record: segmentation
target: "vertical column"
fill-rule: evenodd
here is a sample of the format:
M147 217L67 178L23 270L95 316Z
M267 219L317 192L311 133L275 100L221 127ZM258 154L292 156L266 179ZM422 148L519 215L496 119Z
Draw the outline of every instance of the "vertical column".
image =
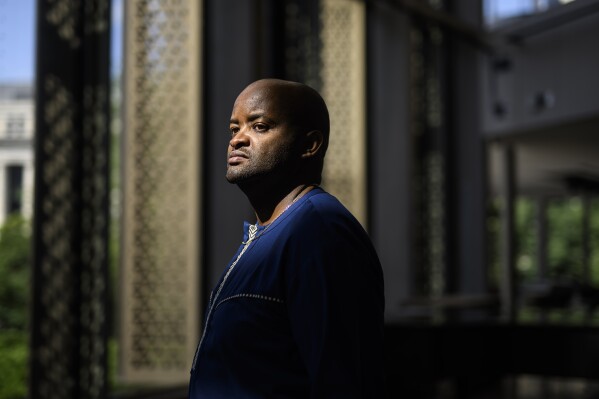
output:
M547 231L547 199L541 195L537 200L536 213L536 242L537 246L536 250L537 264L537 271L538 277L541 282L546 282L548 275L547 250L547 240L548 236ZM539 321L544 322L546 318L546 312L540 309L539 316Z
M320 16L322 11L321 7L325 7L325 1L317 0L284 0L284 34L285 60L284 64L285 78L307 84L317 90L321 90L321 71L322 63L321 56L322 42L321 31L323 27L320 20Z
M589 194L582 194L582 204L583 208L582 215L582 229L581 233L582 237L582 274L581 283L590 285L591 279L591 271L590 267L591 257L591 247L590 243L591 233L591 226L590 224L592 215L591 210L591 198Z
M203 145L202 171L203 181L206 188L203 192L203 224L206 232L203 236L204 277L206 292L212 289L217 282L222 272L237 249L242 238L242 220L252 220L255 216L251 207L246 198L236 185L229 184L225 178L226 166L225 157L230 135L226 133L234 101L243 88L251 82L261 77L281 76L275 73L282 61L276 57L284 52L276 47L263 37L266 36L278 43L284 37L277 25L267 18L267 10L271 10L277 23L282 23L283 18L276 18L279 14L268 5L276 3L278 8L284 4L281 0L260 0L262 13L257 13L257 1L239 0L206 0L203 22L205 34L204 80L202 84L204 99L203 106L205 131L210 133L202 137ZM265 32L261 35L257 35L256 31L259 27L265 30L272 29L272 36ZM267 62L259 57L260 54L268 54L274 58L271 62ZM258 75L257 71L270 72L266 75ZM231 29L231 21L235 21L235 28ZM258 43L262 49L257 49Z
M366 201L366 159L365 82L365 6L361 1L349 0L322 0L321 5L321 29L320 33L322 68L320 73L322 84L321 92L329 108L331 128L329 149L325 161L323 176L323 184L329 191L340 199L365 227L367 222Z
M447 42L448 94L446 104L447 109L448 131L445 142L448 168L447 182L447 217L448 231L447 235L448 279L455 293L468 296L480 296L488 293L487 238L486 231L487 205L487 154L481 131L481 115L483 111L480 101L481 89L484 85L481 75L482 58L479 50L470 44L466 43L454 34L449 34ZM482 2L473 2L466 0L449 1L449 8L456 18L482 29L483 22ZM479 310L463 310L460 315L461 320L474 320L488 317L489 312L482 308Z
M548 278L547 249L547 199L542 196L537 199L536 216L536 230L537 246L536 251L537 259L538 277L542 280Z
M126 2L125 22L124 137L124 156L121 287L120 374L124 383L176 384L188 382L192 358L198 338L200 307L200 215L200 99L201 3L195 0L173 1L154 1L132 0Z
M591 245L593 232L591 225L591 218L593 217L592 206L592 200L593 198L591 193L586 192L582 194L582 229L581 233L582 237L582 275L580 281L582 288L583 299L586 293L593 290L588 288L593 286L593 278L591 266L592 256L592 249ZM587 305L585 315L585 321L590 324L593 318L593 308Z
M516 306L515 302L516 298L515 242L515 194L516 189L515 178L515 160L514 149L511 143L502 143L502 160L503 164L502 179L502 191L503 203L501 215L502 243L501 253L502 267L501 298L503 317L505 321L514 322L516 318Z
M412 262L413 244L413 227L411 167L414 155L412 138L410 134L409 111L409 67L409 21L407 16L385 3L372 2L367 5L367 44L368 103L367 122L369 157L370 233L380 258L385 277L386 320L399 320L403 314L401 304L414 292L413 270L420 266Z
M25 133L24 137L27 143L27 154L24 158L23 206L23 215L26 219L31 220L33 215L34 175L35 175L33 150L34 142L34 112L35 106L33 97L26 99L27 103L25 129Z
M422 297L437 298L446 294L448 290L448 254L454 249L448 245L448 209L449 169L446 134L448 133L446 75L446 62L443 47L447 39L440 27L415 17L410 20L410 32L409 36L410 50L408 54L410 62L409 78L410 114L410 132L412 136L414 156L412 167L414 177L412 190L415 221L413 226L414 244L414 280L415 294ZM440 309L431 307L430 317L441 319L446 316ZM442 2L437 2L436 9L443 6Z
M103 398L106 394L107 274L108 212L109 40L110 2L106 0L85 3L73 0L37 0L37 61L35 167L38 172L35 176L33 294L31 344L30 398L69 399Z

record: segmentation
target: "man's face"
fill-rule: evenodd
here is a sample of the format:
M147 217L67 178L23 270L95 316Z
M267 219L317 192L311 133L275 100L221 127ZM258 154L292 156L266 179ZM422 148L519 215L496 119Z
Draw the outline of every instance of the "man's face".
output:
M239 96L235 102L231 117L230 126L231 137L227 153L227 167L226 178L231 183L243 183L254 180L269 179L273 182L280 178L284 178L294 171L300 157L297 156L295 135L289 123L285 109L285 101L277 101L276 91L266 85L252 85L244 90Z

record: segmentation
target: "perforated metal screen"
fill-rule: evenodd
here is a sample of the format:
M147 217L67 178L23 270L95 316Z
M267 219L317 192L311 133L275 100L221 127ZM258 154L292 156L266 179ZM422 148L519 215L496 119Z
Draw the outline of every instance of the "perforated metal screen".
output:
M323 184L327 190L340 199L363 225L367 224L366 193L366 132L365 89L365 6L362 1L346 0L322 0L320 13L321 65L320 75L322 84L321 92L329 108L331 124L330 142L325 162Z
M444 67L443 48L445 37L440 28L417 19L412 19L409 36L410 50L410 88L410 122L415 148L413 191L415 218L414 239L415 269L415 295L425 297L438 297L444 295L447 289L447 200L446 196L447 160L447 138L443 80L445 71ZM431 1L431 5L436 8L441 8L444 2L437 0Z
M120 301L121 319L121 378L126 382L161 383L182 383L187 381L198 334L200 309L199 298L199 262L200 246L198 210L201 205L199 201L200 67L200 2L194 0L178 1L139 1L126 1L125 93L124 166L124 204L121 291Z

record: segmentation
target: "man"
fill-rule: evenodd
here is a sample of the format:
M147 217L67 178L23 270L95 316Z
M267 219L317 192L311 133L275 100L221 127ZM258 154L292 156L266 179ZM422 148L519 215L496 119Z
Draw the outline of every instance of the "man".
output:
M250 84L237 98L231 116L226 178L244 192L256 213L257 224L245 223L243 242L210 295L202 336L193 361L189 395L191 399L204 398L383 398L383 318L384 304L382 271L376 254L368 237L356 219L333 197L319 187L324 158L328 143L329 117L325 103L316 91L302 84L266 78Z

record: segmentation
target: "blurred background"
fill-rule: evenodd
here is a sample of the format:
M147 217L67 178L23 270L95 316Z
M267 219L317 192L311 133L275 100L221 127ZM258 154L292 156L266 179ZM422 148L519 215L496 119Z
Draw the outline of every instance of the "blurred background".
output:
M372 236L385 272L388 398L599 398L599 34L599 0L33 0L0 0L0 399L43 398L183 398L208 293L240 242L242 222L254 217L243 194L224 180L229 115L236 96L249 83L265 76L305 82L320 91L330 107L332 129L323 185L354 213Z

